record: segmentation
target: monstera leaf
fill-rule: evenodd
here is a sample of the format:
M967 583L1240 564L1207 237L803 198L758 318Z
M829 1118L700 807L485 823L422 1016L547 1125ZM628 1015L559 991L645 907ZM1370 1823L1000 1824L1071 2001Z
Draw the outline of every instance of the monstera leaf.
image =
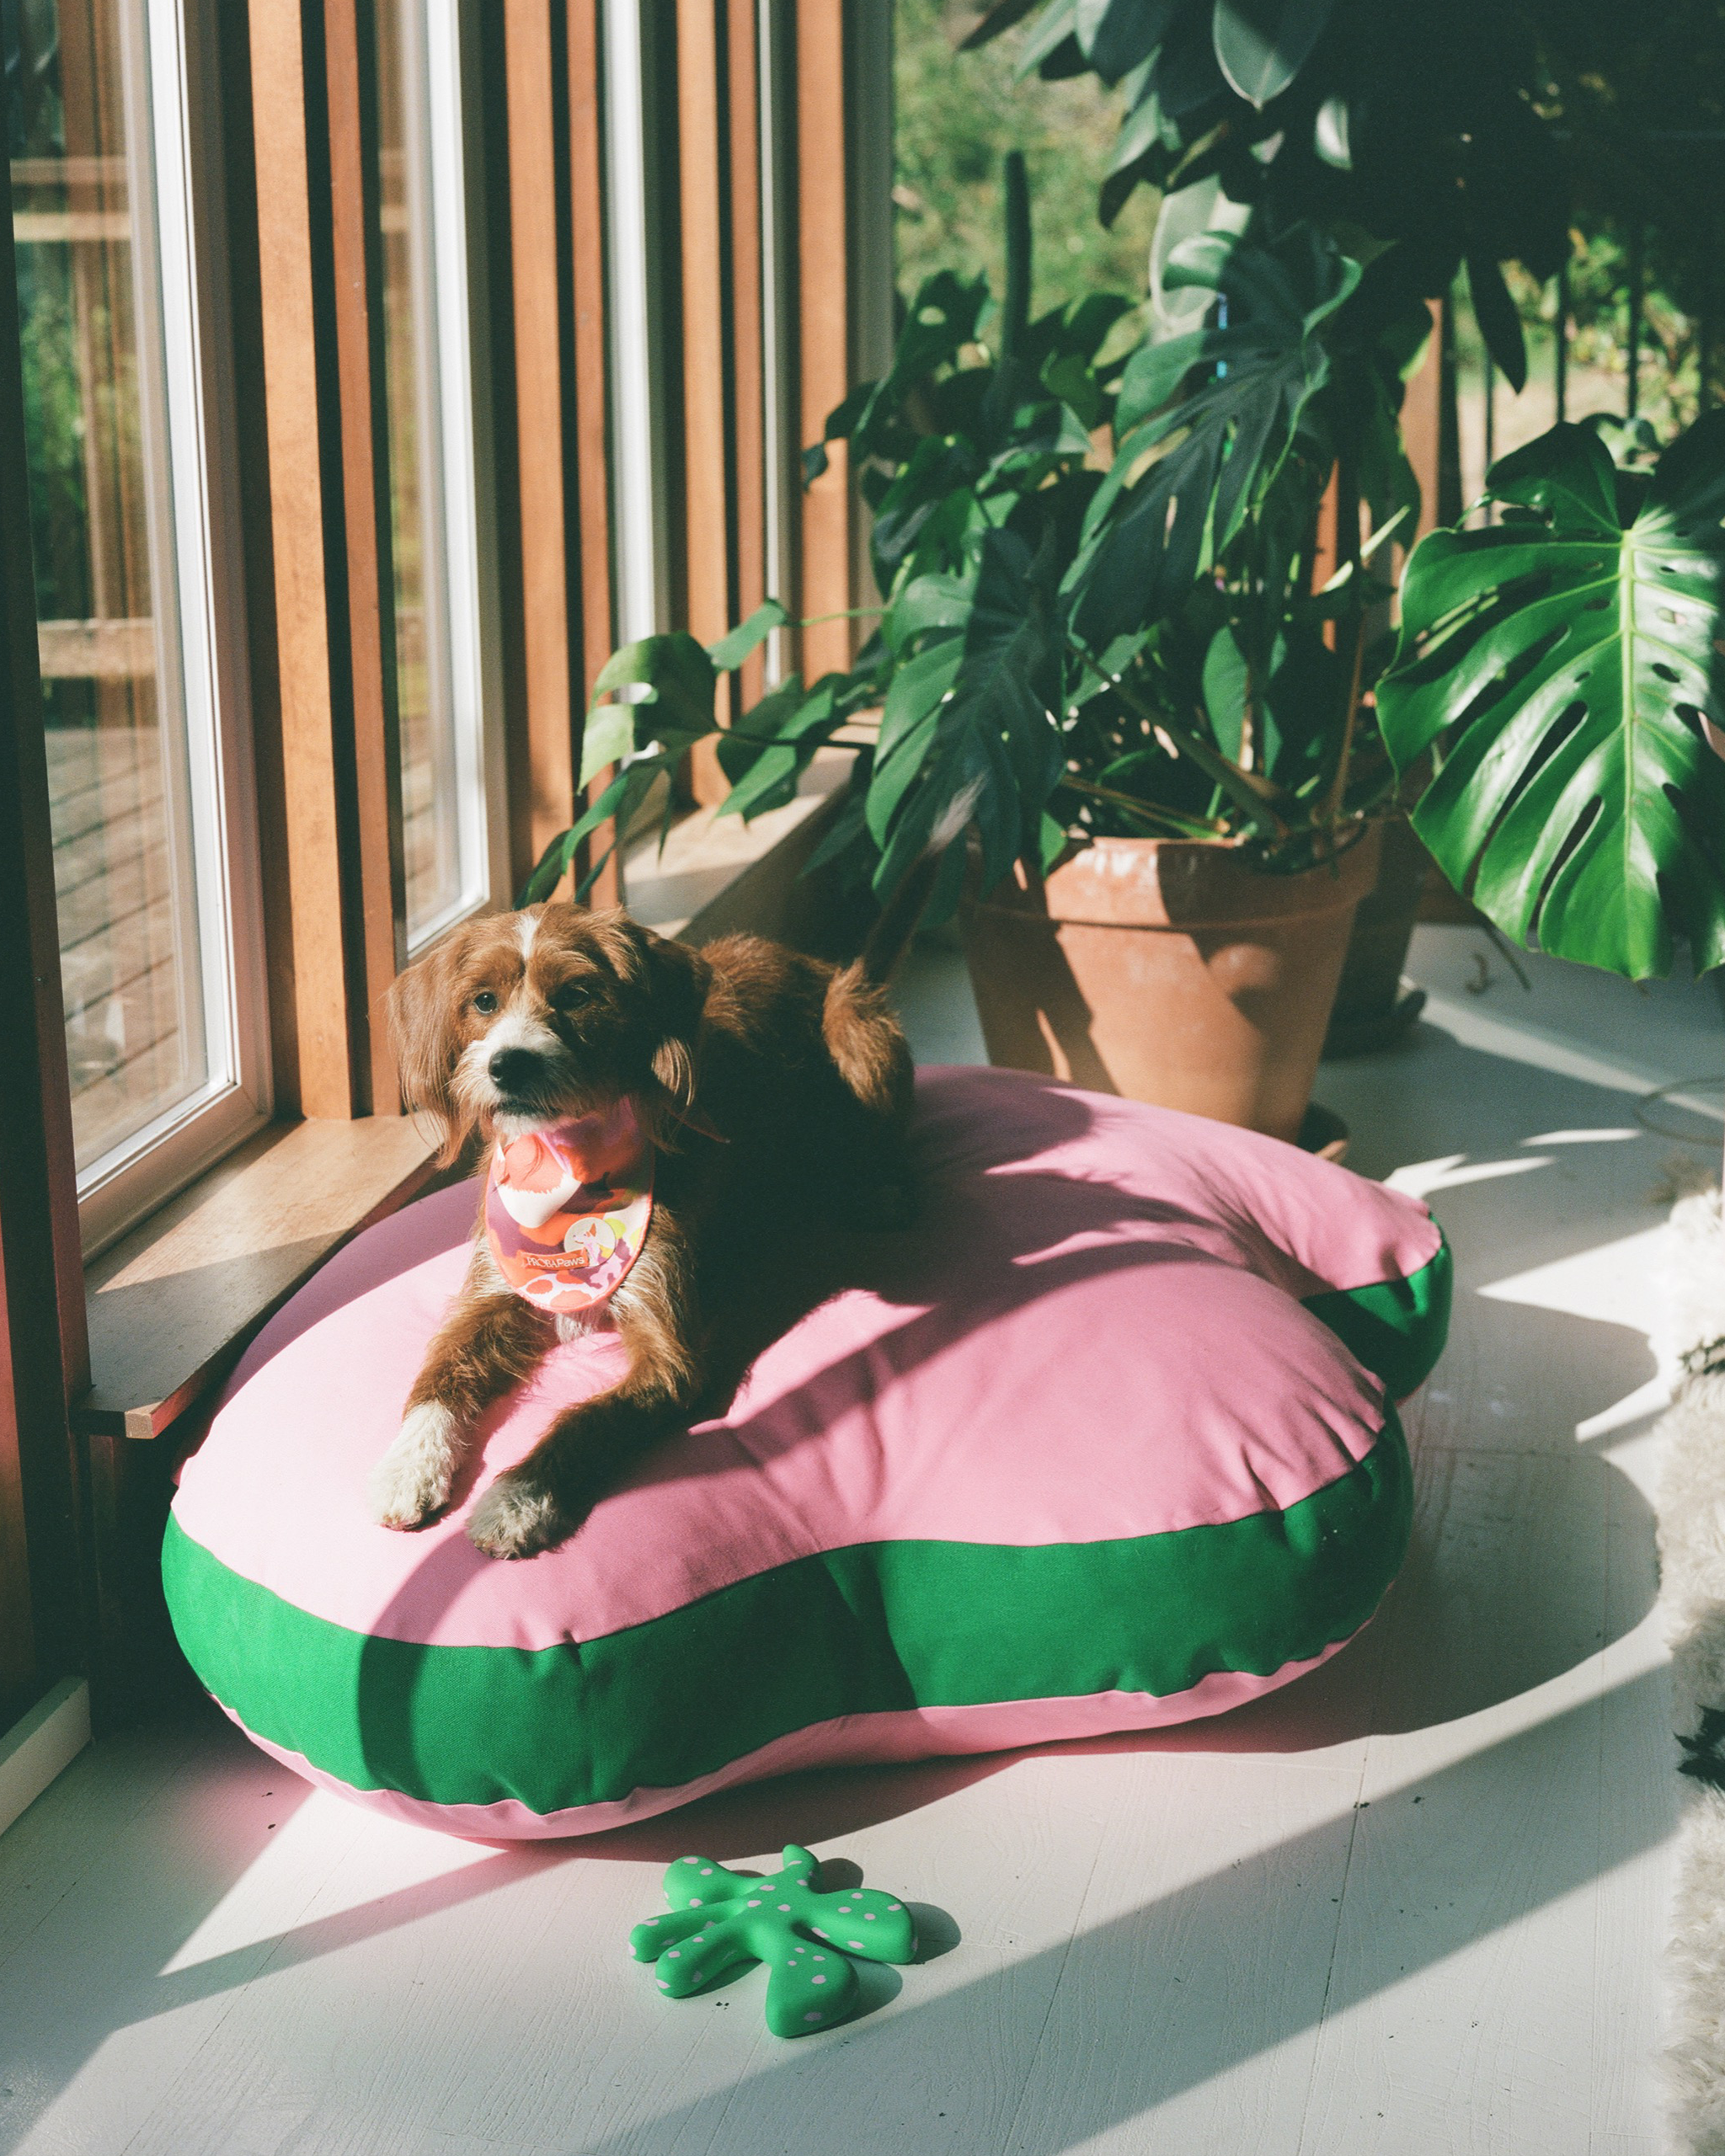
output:
M1065 578L1064 590L1077 632L1097 648L1167 613L1236 531L1289 450L1306 406L1328 378L1330 357L1321 331L1359 283L1359 267L1302 224L1267 251L1213 232L1185 241L1169 259L1168 277L1226 302L1228 321L1139 349L1126 366L1115 414L1115 463L1087 509L1082 550Z
M1669 971L1674 933L1687 937L1697 971L1725 962L1725 413L1712 414L1669 449L1648 479L1619 472L1592 430L1561 424L1493 468L1488 488L1514 520L1488 529L1435 531L1414 552L1407 577L1398 656L1377 691L1383 736L1401 770L1434 749L1438 767L1413 820L1446 873L1509 936L1635 979Z
M952 629L899 667L888 693L868 792L867 824L880 853L874 888L884 897L892 893L961 801L980 837L984 888L991 889L1009 872L1014 859L1032 851L1062 759L1052 710L1060 689L1058 655L1050 631L1043 568L1015 532L996 530L986 535L972 586L930 578L919 625ZM955 904L963 848L956 850L929 905L936 921Z

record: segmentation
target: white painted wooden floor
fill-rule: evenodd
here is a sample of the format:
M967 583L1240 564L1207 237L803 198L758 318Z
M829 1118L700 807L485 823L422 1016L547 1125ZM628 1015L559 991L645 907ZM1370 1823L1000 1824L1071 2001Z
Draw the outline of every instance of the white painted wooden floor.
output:
M1065 2151L1328 2156L1505 2151L1627 2156L1660 2148L1653 2066L1674 1781L1654 1597L1648 1430L1660 1397L1647 1337L1664 1164L1706 1150L1643 1129L1637 1097L1651 1086L1725 1070L1725 1028L1711 994L1636 990L1542 963L1526 996L1472 931L1425 929L1414 953L1432 1018L1400 1052L1324 1071L1319 1093L1354 1127L1354 1165L1429 1195L1455 1242L1461 1282L1452 1348L1409 1423L1420 1464L1417 1541L1405 1577L1370 1633L1314 1679L1227 1721L1024 1755L810 1778L740 1794L628 1833L511 1854L381 1823L294 1782L214 1718L98 1744L0 1839L0 2145L42 2156L474 2156L500 2150L590 2156L1058 2156ZM794 1836L948 1916L924 1966L870 1977L874 2011L837 2033L786 2046L761 2029L758 1972L703 2001L670 2004L624 1956L628 1925L657 1908L660 1870L687 1848L746 1862ZM919 951L903 999L928 1059L980 1054L957 960Z

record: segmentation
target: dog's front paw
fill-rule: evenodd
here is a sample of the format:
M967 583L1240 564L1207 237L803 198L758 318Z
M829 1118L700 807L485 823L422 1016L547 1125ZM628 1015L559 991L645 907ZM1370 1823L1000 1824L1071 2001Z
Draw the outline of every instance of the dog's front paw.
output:
M425 1524L448 1503L458 1455L455 1418L449 1410L432 1401L409 1408L396 1440L371 1471L368 1487L372 1518L384 1527L406 1530Z
M527 1556L552 1547L566 1538L577 1523L566 1516L553 1496L537 1481L519 1472L499 1475L475 1508L466 1532L479 1550L493 1557L516 1558Z

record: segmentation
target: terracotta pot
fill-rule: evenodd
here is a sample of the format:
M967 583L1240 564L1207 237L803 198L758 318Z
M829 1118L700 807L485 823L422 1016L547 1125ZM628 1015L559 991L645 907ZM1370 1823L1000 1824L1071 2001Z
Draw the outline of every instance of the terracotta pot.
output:
M1288 877L1254 872L1235 851L1194 841L1103 839L1077 853L1038 884L1017 876L962 915L965 953L991 1060L997 1065L1051 1073L1081 1086L1188 1111L1295 1140L1308 1101L1358 900L1375 884L1380 843L1375 829L1335 863Z

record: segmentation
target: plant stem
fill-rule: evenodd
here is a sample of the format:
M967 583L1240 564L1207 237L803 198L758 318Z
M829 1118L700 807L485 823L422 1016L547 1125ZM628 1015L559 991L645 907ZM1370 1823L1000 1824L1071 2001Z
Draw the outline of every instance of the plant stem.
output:
M1019 356L1029 318L1032 237L1027 170L1023 152L1016 149L1008 152L1003 163L1006 219L1006 281L1003 299L1000 370L1003 375Z
M1345 795L1360 698L1366 625L1365 610L1359 611L1348 703L1337 766L1323 818L1331 832L1331 851L1334 853L1334 830Z
M1183 835L1195 835L1209 833L1220 838L1226 836L1226 825L1214 819L1172 810L1114 789L1065 772L1060 782L1062 786L1117 806L1144 821L1157 820L1184 828Z
M1160 728L1170 741L1229 796L1257 828L1278 841L1288 836L1288 827L1271 803L1267 782L1241 770L1236 764L1142 699L1128 687L1123 678L1112 673L1081 639L1072 636L1073 646L1093 672L1110 685L1130 709L1152 726Z
M1028 323L1030 302L1032 233L1027 171L1022 151L1008 151L1004 161L1006 283L1002 301L999 350L983 405L985 431L991 439L1001 434L1014 406L1014 386Z

